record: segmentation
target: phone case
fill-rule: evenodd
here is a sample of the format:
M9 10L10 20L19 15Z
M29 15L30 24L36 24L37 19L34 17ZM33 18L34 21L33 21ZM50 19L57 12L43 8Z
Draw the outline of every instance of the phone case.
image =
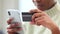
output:
M12 20L11 24L17 23L21 23L19 24L21 25L16 27L22 27L21 16L21 12L20 14L18 10L8 10L8 15L14 19ZM20 30L22 31L18 31L19 34L24 34L24 30Z

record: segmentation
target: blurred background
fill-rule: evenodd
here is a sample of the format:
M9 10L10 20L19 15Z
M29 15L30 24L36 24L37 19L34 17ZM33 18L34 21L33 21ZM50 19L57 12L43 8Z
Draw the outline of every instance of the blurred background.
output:
M7 29L6 31L7 25L7 23L6 22L9 16L8 15L6 10L9 9L15 9L19 10L23 12L27 12L31 9L36 8L32 2L32 0L0 0L0 29L3 33L4 31L4 34L7 34ZM60 0L58 0L59 1L60 3Z

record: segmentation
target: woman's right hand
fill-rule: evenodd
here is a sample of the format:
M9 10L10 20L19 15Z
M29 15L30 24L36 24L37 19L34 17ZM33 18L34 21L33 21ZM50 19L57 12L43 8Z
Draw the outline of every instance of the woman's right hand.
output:
M12 18L11 18L7 20L7 22L9 26L8 25L7 30L8 34L18 34L18 30L19 31L23 29L20 27L16 27L21 25L19 24L21 23L16 22L15 24L11 24L11 21L14 19Z

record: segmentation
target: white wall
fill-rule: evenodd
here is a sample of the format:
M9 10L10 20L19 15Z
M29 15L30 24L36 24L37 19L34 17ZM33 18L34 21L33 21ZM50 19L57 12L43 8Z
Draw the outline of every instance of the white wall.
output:
M0 30L3 28L1 26L3 25L1 23L3 22L1 20L3 19L1 19L2 15L1 11L2 13L2 0L0 0Z
M6 34L6 30L7 22L6 21L8 17L8 15L6 10L9 9L18 9L18 5L19 7L18 3L19 5L18 0L0 0L0 17L1 21L0 19L1 24L0 22L0 27L4 32Z
M60 0L58 0L59 2L60 4Z

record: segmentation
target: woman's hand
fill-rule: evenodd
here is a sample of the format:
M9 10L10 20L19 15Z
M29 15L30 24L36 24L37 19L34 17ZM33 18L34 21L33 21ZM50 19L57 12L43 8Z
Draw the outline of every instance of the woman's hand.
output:
M37 25L42 25L47 28L50 29L50 30L55 32L56 29L57 30L58 30L58 28L54 21L49 17L50 16L45 13L45 12L38 9L34 9L30 11L30 13L34 13L32 17L32 22L30 23ZM57 32L59 31L56 31Z
M19 31L23 29L20 27L16 27L21 25L18 23L18 22L14 24L11 24L11 21L14 19L12 18L11 18L7 20L7 22L9 26L8 28L7 26L7 30L8 34L18 34L18 30Z

